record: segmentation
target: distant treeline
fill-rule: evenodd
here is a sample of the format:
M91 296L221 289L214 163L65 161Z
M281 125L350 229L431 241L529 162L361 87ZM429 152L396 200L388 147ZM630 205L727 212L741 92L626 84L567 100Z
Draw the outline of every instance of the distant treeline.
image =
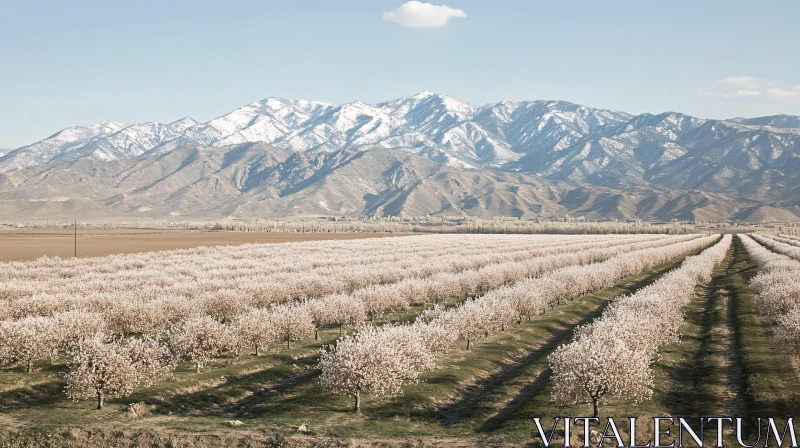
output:
M209 231L274 232L298 233L302 232L345 233L404 233L529 234L679 234L713 232L718 233L730 233L761 232L800 235L800 225L791 223L776 223L760 225L722 223L692 223L682 222L656 223L644 221L609 221L591 222L580 219L566 219L558 221L536 220L522 220L507 217L485 218L454 218L442 217L402 218L396 217L368 219L325 218L267 219L235 219L200 221L148 221L101 223L77 223L79 230L101 230L130 229ZM5 223L7 227L17 228L60 229L71 229L75 223L50 221L46 223Z
M721 224L658 223L640 222L572 222L475 219L455 222L443 220L423 222L361 221L270 221L246 222L234 220L216 222L212 229L224 231L298 232L365 232L420 233L509 234L672 234L771 231L792 234L785 226L770 228Z

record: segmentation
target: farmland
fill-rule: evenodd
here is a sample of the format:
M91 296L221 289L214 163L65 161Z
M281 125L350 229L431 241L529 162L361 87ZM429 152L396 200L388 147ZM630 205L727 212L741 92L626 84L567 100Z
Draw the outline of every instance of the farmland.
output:
M685 416L736 415L750 419L766 415L781 418L797 413L797 392L783 387L798 379L792 355L800 354L800 322L795 311L800 299L800 240L791 236L745 235L432 235L193 248L79 259L44 259L0 264L0 423L12 432L2 437L90 446L265 445L334 446L418 443L427 446L524 445L538 438L530 417L579 416Z
M193 248L204 246L211 246L312 241L339 239L353 239L383 237L388 235L380 233L352 233L250 232L199 232L135 229L89 230L81 228L77 233L77 257L97 257L115 254L123 254ZM56 257L67 258L75 256L76 242L72 229L14 229L0 231L0 262L11 261L30 261L42 257Z

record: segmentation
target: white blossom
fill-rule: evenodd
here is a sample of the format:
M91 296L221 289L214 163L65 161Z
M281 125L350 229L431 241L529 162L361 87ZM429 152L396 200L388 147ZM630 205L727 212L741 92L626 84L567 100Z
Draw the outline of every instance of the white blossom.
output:
M135 339L106 342L95 338L82 340L73 347L69 364L69 372L65 377L67 384L66 391L68 396L75 400L97 397L97 409L102 409L105 399L129 396L137 386L148 386L171 370L171 363L168 351L153 340L141 340Z
M55 360L58 355L60 342L55 319L48 317L29 317L13 321L0 321L0 364L24 364L26 372L31 372L35 362L42 360Z
M286 342L287 348L291 348L291 341L300 339L310 335L315 332L315 326L311 316L306 307L301 304L284 304L272 309L270 318L274 326L276 333L281 340Z
M196 371L200 372L202 366L219 354L222 350L230 345L229 339L230 335L225 325L208 316L188 320L170 330L168 343L173 356L177 359L193 363L196 367Z
M369 394L376 397L391 397L402 393L402 385L405 381L416 382L422 368L432 368L433 356L426 349L419 336L406 329L379 329L367 326L354 336L346 336L338 341L335 345L323 347L318 367L322 370L320 382L323 388L335 393L348 395L354 397L354 409L359 412L362 394Z
M598 404L604 396L623 397L635 402L650 397L652 393L653 373L650 365L655 359L659 347L677 341L684 321L682 309L694 297L697 285L710 281L713 270L726 257L732 241L731 235L725 235L720 242L705 250L700 255L687 257L679 268L669 272L650 285L630 295L620 297L604 311L602 316L590 324L579 327L575 330L575 339L572 343L560 346L548 359L553 373L552 379L554 386L553 398L562 402L578 402L588 399L593 403L594 416L598 417Z

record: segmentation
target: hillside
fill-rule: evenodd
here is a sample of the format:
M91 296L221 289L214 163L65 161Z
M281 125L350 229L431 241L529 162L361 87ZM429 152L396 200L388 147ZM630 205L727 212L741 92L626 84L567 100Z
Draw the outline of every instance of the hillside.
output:
M310 153L289 152L260 143L244 143L225 147L187 146L161 154L151 154L132 159L111 161L80 160L47 167L33 167L0 174L0 214L35 219L143 219L173 217L188 217L196 219L321 216L397 216L448 215L542 217L584 216L591 219L714 220L752 217L758 221L769 218L788 220L793 214L788 210L769 208L768 216L758 211L762 205L755 201L735 200L720 194L634 188L623 191L602 187L575 186L566 182L549 180L530 174L459 168L402 151L385 149Z

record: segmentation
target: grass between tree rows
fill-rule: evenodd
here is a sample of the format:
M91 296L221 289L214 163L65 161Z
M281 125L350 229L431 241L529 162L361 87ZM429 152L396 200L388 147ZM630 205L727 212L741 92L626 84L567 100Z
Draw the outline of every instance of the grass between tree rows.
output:
M601 407L601 417L612 417L626 425L629 415L647 419L654 416L684 417L691 422L699 422L698 417L721 416L736 416L746 418L745 429L755 428L756 417L775 417L782 427L786 417L797 415L798 407L797 372L790 359L773 346L772 325L758 318L754 297L750 294L748 282L759 271L737 238L723 263L715 269L712 280L707 284L699 286L694 300L685 308L686 318L680 342L663 347L654 366L655 390L652 399L636 404L621 400L611 400ZM528 397L519 411L504 421L496 419L496 424L488 427L513 436L520 442L526 429L530 430L530 417L536 415L547 419L557 416L574 416L591 415L588 405L556 406L549 399L552 383L542 381L542 387ZM739 446L732 431L726 429L724 442L732 446ZM641 421L640 435L652 434L652 422ZM628 431L620 427L624 440L628 440ZM756 433L750 433L749 444L755 441ZM713 439L713 432L705 437L707 442ZM693 424L696 431L700 424Z

